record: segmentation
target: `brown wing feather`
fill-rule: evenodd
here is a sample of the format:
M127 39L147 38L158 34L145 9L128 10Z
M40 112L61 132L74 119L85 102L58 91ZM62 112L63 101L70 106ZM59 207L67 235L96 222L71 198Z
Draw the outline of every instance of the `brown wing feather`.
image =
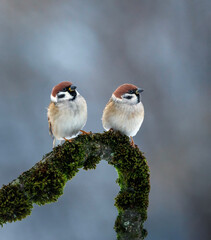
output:
M53 136L52 127L52 125L48 116L48 121L49 129L49 133L52 137Z
M105 108L106 108L111 104L113 104L113 99L112 101L111 97L107 103Z
M48 117L49 132L49 133L53 138L53 129L51 128L53 128L51 120L52 121L53 120L52 117L52 112L53 112L55 108L55 104L52 102L51 102L48 107L47 117Z

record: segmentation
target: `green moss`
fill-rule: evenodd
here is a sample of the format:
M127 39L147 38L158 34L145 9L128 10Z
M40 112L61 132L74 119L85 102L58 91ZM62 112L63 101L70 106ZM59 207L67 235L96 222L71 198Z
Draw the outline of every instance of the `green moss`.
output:
M119 212L119 214L116 219L115 223L114 228L118 234L119 233L122 232L120 233L125 233L126 230L123 223L122 222L122 212Z
M34 203L36 203L40 205L51 202L55 202L58 198L60 196L63 194L63 189L65 184L67 180L64 174L63 175L60 171L49 164L45 162L43 164L41 161L37 167L32 170L28 171L24 173L20 176L20 182L24 184L24 189L26 193Z
M52 162L52 166L53 165L63 173L67 178L69 180L75 176L75 175L79 170L79 168L83 167L83 161L85 157L85 152L83 146L83 144L79 142L75 143L76 142L68 143L70 142L66 142L61 146L59 146L53 150L54 152L54 158Z
M96 169L96 166L100 161L101 160L99 156L92 155L90 156L89 156L86 160L84 164L84 168L82 169L86 170L91 169Z
M149 179L149 169L145 158L139 149L131 146L129 138L120 134L119 132L108 131L102 134L99 133L87 135L79 135L72 143L66 142L61 146L54 148L52 152L45 155L42 161L38 163L31 169L25 172L12 184L3 187L0 191L0 224L13 221L20 220L30 214L32 207L32 203L36 203L40 205L55 201L63 194L63 190L65 183L76 175L80 168L89 169L95 169L97 164L100 162L104 149L103 145L112 150L107 154L110 154L109 163L115 167L118 173L118 177L117 182L120 187L120 191L115 200L115 205L119 212L115 225L117 233L118 239L127 239L128 229L126 225L127 222L136 223L135 231L130 232L131 239L135 239L140 236L143 240L147 233L143 228L143 223L147 217L148 197L150 188ZM128 211L133 213L133 215L128 215Z
M145 239L147 237L148 233L146 229L143 229L143 225L140 230L142 231L142 238Z
M122 214L125 210L130 209L134 209L141 214L141 219L139 225L142 239L146 238L147 232L143 227L143 223L147 218L147 210L149 202L148 198L149 198L150 185L149 178L149 168L146 159L138 148L131 147L128 137L124 136L117 132L111 132L109 131L104 134L103 142L110 145L114 153L112 162L110 164L114 165L118 173L118 177L117 182L120 187L120 191L115 200L115 205L119 211L119 214L115 223L115 229L117 233L117 238L125 239L123 236L125 232L124 221L125 220ZM131 235L131 240L136 237Z
M142 215L143 222L147 217L148 197L150 189L149 178L149 168L147 162L145 158L141 152L137 147L135 148L130 145L128 137L122 135L118 132L111 132L109 131L104 134L103 142L104 140L107 144L110 140L110 145L114 152L113 161L110 163L115 166L117 170L119 178L118 177L117 182L120 186L120 191L116 199L115 205L119 210L123 210L131 208L136 208Z
M23 219L24 218L28 215L30 215L32 208L32 203L29 199L24 193L21 189L21 186L18 184L14 185L10 184L6 186L3 186L0 190L0 225L2 225L7 222L10 222Z

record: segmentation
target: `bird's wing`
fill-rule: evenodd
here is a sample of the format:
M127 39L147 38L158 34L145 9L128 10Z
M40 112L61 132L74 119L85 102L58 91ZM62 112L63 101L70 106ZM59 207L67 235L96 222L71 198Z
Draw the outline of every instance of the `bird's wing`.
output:
M52 127L52 125L48 116L48 121L49 129L49 133L52 137L53 136Z
M106 108L111 107L109 106L113 105L113 102L111 98L110 98L105 107Z
M49 134L53 137L52 124L50 118L51 113L50 115L51 111L52 113L52 108L54 108L54 104L55 103L51 102L48 107L48 111L47 115L48 119L49 130Z

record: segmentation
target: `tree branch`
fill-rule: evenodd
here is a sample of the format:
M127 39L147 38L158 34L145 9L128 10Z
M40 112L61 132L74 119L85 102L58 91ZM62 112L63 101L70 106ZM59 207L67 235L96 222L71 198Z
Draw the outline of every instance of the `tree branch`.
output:
M87 170L96 168L96 165L103 159L116 168L119 176L117 182L120 186L120 191L115 200L115 205L119 212L114 227L117 233L117 239L122 240L135 240L144 239L147 233L143 227L143 223L147 217L148 198L150 186L149 181L149 169L145 158L139 149L131 146L128 137L122 135L118 132L113 132L109 131L101 134L99 133L87 135L80 135L74 139L71 143L66 142L61 146L54 148L53 151L45 155L41 161L36 164L29 170L21 174L18 178L7 185L4 185L0 191L0 223L3 227L4 223L23 219L30 214L34 203L41 205L56 201L63 193L63 189L67 181L73 178L80 168Z

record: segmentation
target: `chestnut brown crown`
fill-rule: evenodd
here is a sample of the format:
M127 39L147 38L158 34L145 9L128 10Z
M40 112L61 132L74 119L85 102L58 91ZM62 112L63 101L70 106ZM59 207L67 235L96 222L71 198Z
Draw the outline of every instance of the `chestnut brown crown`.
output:
M51 96L52 95L54 97L56 97L57 93L63 89L72 85L72 83L68 81L64 81L60 83L55 86L54 87L52 90Z
M121 96L126 93L127 93L131 90L136 90L138 89L137 86L136 86L132 84L124 84L120 86L114 91L113 95L114 93L115 97L120 98L121 100Z

